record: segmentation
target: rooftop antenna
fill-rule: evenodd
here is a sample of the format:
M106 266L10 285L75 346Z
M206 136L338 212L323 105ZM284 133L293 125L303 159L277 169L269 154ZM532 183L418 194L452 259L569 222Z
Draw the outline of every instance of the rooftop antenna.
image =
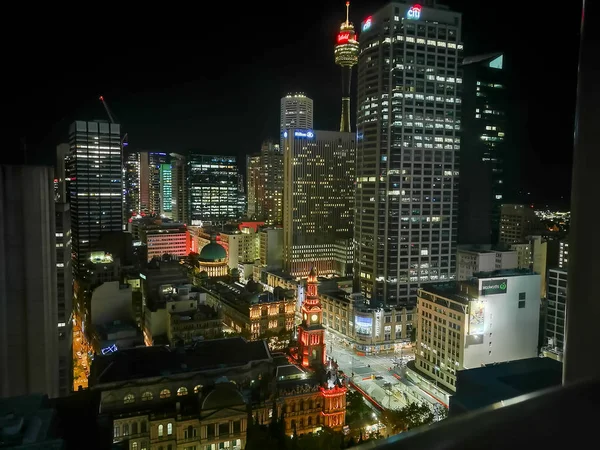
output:
M350 25L349 24L349 7L350 3L348 0L346 3L346 14L346 26Z

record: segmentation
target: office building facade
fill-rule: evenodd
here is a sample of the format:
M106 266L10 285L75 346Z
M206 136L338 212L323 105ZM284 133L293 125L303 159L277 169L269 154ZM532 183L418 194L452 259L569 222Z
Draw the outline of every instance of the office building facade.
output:
M247 216L252 219L260 217L262 214L262 203L260 200L263 194L264 188L261 183L261 165L260 163L261 159L260 155L248 155L246 159L247 201Z
M187 178L189 193L189 215L192 225L201 225L205 222L217 224L241 217L244 211L240 210L239 175L236 158L232 156L205 155L195 151L189 151L187 163Z
M511 244L526 241L528 236L534 233L537 229L539 221L537 218L533 209L527 205L515 204L501 204L500 227L500 231L499 242L503 244Z
M187 224L189 220L189 191L187 183L187 166L185 156L171 152L171 181L172 185L171 202L171 213L172 217L175 222Z
M283 210L283 152L279 144L275 143L269 139L262 144L260 154L247 157L248 203L248 216L262 220L269 224L279 224L282 222Z
M172 168L171 164L165 164L160 164L160 183L161 203L161 207L160 214L163 216L170 217L172 214Z
M355 253L354 273L357 286L372 303L401 304L415 301L418 286L422 283L453 279L456 272L457 213L459 165L462 73L461 14L446 9L425 7L403 3L391 3L367 18L361 23L360 51L358 67L356 209L354 225Z
M55 230L54 173L52 168L32 166L6 166L0 166L0 208L2 212L0 219L0 317L2 321L0 328L0 397L9 397L45 392L50 398L59 396L59 345L57 328L58 318L57 293L57 259Z
M506 87L506 73L503 66L504 56L501 52L464 58L462 67L464 75L462 113L461 171L459 203L459 244L489 244L498 242L500 225L500 211L504 193L504 156L507 150L505 145L507 96Z
M124 155L123 168L123 190L124 220L126 221L135 215L141 213L140 194L140 184L141 180L140 165L140 152L130 152Z
M123 222L122 187L122 152L120 130L120 125L106 122L95 122L75 121L70 128L70 140L71 154L67 171L70 179L69 188L71 218L72 246L74 274L78 276L83 274L83 265L98 241L102 233L121 231Z
M289 94L282 98L280 102L280 143L283 148L283 132L288 129L294 128L303 129L313 129L313 100L303 94L299 93L297 94Z
M456 373L460 370L474 368L489 364L536 357L538 353L540 277L529 270L511 270L480 273L468 282L448 282L428 285L418 290L417 319L418 323L415 356L416 370L426 374L437 383L452 391L456 391Z
M305 277L314 266L319 275L336 274L336 260L335 241L346 238L351 245L354 198L354 184L356 137L353 133L346 133L327 131L290 129L284 132L284 209L283 222L284 234L283 251L284 269L294 276Z
M161 152L148 152L148 161L149 165L148 170L148 180L141 180L145 183L148 183L149 213L155 215L160 215L163 208L163 195L162 186L163 188L162 178L163 172L162 167L169 164L169 157L167 153Z

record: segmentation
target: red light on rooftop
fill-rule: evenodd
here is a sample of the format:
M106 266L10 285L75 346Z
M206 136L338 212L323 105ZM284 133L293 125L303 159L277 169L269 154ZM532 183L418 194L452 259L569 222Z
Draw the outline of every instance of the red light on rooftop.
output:
M100 101L104 101L104 100L103 96L100 96L99 99Z

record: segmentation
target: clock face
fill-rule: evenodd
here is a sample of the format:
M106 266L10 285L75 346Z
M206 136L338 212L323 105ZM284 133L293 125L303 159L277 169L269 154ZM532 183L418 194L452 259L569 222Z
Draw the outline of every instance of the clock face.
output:
M306 313L304 315L304 320L307 320L308 317Z
M312 322L316 322L318 320L318 316L317 314L313 314L311 317Z

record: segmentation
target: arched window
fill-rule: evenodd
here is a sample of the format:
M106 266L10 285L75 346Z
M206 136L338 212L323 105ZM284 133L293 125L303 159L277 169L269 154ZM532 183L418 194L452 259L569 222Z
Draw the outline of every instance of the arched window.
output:
M141 424L141 433L146 433L147 431L147 423L144 421L142 421Z
M291 420L291 425L292 431L296 431L294 430L296 427L296 422L293 418L293 420Z
M153 395L151 392L147 391L143 393L141 398L143 402L144 401L149 401L153 400Z
M131 427L132 432L131 430L132 435L134 435L138 434L138 423L136 422L134 422Z
M303 418L300 418L299 421L299 427L302 428L304 427L304 422Z
M138 444L137 442L133 442L132 445L132 450L137 450L138 448Z
M123 427L123 434L124 436L128 436L129 434L129 426L128 424L124 424Z
M160 398L163 399L169 398L171 395L171 394L170 390L166 389L163 389L160 393Z
M316 423L317 425L320 424L320 415L317 415L316 418Z
M194 429L191 425L189 426L188 427L187 432L188 438L189 438L193 437L194 433Z
M173 427L172 423L168 423L167 428L167 435L169 435L169 436L173 434Z
M188 394L188 389L185 387L180 387L177 391L177 396L184 396Z
M164 427L161 423L158 427L158 436L161 437L163 436L164 432Z
M312 426L312 417L308 417L308 426Z
M135 402L135 397L133 394L129 393L124 398L124 404L130 404Z
M194 388L194 393L198 394L199 393L200 393L203 387L202 385L196 385Z

